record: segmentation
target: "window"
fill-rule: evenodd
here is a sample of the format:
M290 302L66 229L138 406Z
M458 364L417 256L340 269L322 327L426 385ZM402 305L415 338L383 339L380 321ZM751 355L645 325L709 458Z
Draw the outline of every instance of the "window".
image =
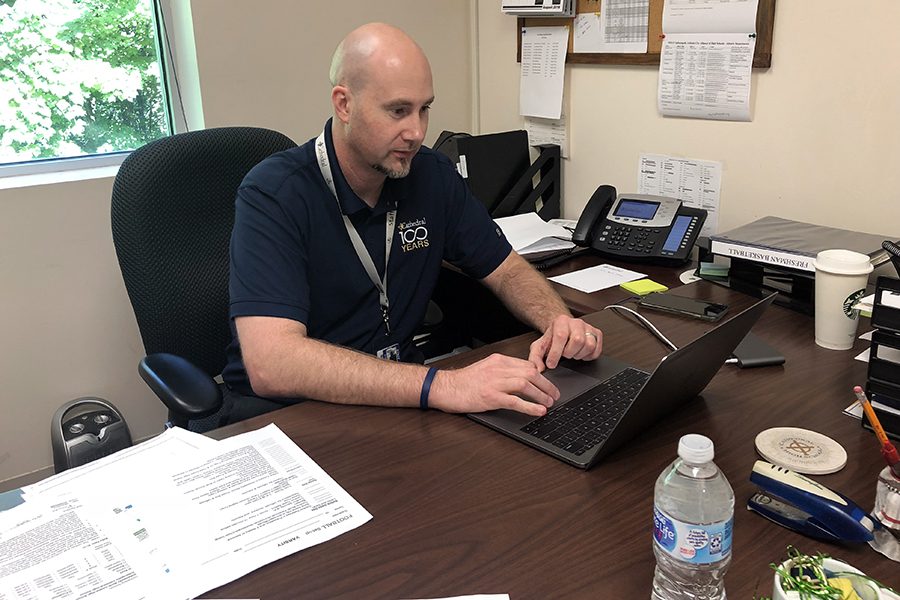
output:
M128 151L172 132L157 40L153 0L0 0L0 108L0 165L69 157L80 157Z

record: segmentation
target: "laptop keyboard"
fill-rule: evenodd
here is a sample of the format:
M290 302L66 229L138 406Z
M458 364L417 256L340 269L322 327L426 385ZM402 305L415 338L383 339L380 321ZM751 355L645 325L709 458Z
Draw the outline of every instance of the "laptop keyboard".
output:
M522 427L521 431L550 443L559 448L576 455L580 455L606 440L649 377L648 373L632 368L626 369L600 384L580 397L574 399Z

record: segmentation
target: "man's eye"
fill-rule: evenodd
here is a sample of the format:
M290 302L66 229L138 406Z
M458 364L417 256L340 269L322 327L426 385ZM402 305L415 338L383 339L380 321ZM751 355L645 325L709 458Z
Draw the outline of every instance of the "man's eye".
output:
M399 116L397 117L404 116L407 112L408 111L404 108L393 108L395 109L391 109L391 113L395 116Z

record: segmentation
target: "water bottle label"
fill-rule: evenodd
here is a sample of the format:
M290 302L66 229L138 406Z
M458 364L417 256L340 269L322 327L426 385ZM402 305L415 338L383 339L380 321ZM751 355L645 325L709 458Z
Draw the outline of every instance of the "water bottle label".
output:
M706 564L718 562L728 557L731 551L732 539L733 518L723 522L703 525L684 523L670 517L654 506L654 540L659 548L678 560L695 564Z

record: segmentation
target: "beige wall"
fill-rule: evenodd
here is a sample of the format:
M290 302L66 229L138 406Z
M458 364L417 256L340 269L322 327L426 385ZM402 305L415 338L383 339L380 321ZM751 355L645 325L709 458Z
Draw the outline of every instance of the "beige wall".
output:
M772 68L753 73L752 122L736 123L659 117L656 107L657 68L586 65L568 66L566 87L571 113L570 133L571 157L565 164L564 215L576 219L595 187L608 182L623 191L636 191L638 158L642 151L723 162L720 228L731 228L767 214L900 237L900 77L898 73L900 41L893 28L900 20L900 4L894 0L873 0L849 5L838 0L818 0L813 11L805 2L781 1L776 4ZM488 132L520 127L522 121L517 117L519 68L515 60L516 19L500 15L494 2L479 2L479 60L481 131Z
M138 377L136 368L143 351L115 258L109 225L109 201L112 178L0 190L0 363L0 481L13 478L19 483L17 476L52 465L49 437L50 421L55 410L67 400L86 395L100 396L116 404L124 413L135 439L159 432L165 417L163 408ZM264 126L280 130L301 142L316 135L329 115L328 63L333 49L348 30L372 19L398 24L417 38L432 60L437 98L427 141L431 142L442 129L471 130L473 101L470 82L471 24L470 3L464 0L430 4L426 12L418 0L387 0L377 3L349 0L337 12L330 4L272 0L239 3L220 0L192 0L197 62L206 127L238 124Z
M218 0L192 0L194 22L203 25L196 29L197 58L201 82L206 127L236 124L250 124L268 127L284 132L299 143L316 136L331 113L328 76L331 53L344 35L356 26L372 21L383 21L403 28L423 47L432 64L436 97L426 143L432 143L442 129L467 130L471 128L472 94L470 82L471 47L469 2L465 0L426 3L411 0L355 1L342 5L340 12L330 3L295 2L291 0L259 0L241 3Z
M0 335L0 472L0 481L52 464L49 434L52 415L66 401L83 396L99 396L112 402L125 413L133 435L140 438L160 429L165 417L163 407L139 381L136 369L141 353L140 340L115 257L109 225L109 203L112 181L108 178L0 191Z

